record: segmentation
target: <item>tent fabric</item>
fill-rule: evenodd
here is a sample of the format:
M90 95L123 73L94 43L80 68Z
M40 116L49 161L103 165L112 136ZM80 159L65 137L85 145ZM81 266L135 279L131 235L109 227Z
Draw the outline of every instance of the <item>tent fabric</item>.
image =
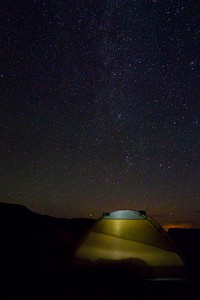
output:
M91 228L82 240L75 253L74 260L75 264L79 266L95 266L119 264L127 264L137 268L138 274L146 279L155 278L183 278L185 274L185 266L182 258L178 250L175 245L162 228L162 227L144 213L130 210L124 210L111 213L105 213Z

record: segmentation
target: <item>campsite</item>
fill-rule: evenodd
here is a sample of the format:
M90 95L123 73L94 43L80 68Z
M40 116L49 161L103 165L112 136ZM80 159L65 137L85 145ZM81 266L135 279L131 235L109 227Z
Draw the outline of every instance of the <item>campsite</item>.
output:
M105 215L103 219L98 220L99 224L93 219L61 219L34 213L23 206L0 203L0 209L1 231L2 235L1 250L1 272L2 278L1 299L73 299L138 299L146 299L150 297L157 299L200 299L200 229L170 229L168 234L183 256L187 271L186 280L176 280L178 272L173 280L169 281L162 280L158 281L150 281L142 280L136 276L135 270L131 264L137 262L137 270L149 270L141 259L142 248L138 248L138 258L132 261L124 259L123 263L108 264L101 260L101 266L96 263L93 267L75 268L73 262L76 253L86 252L81 250L81 244L87 237L89 232L94 231L91 237L101 236L103 227L108 231L106 243L110 243L109 239L113 240L116 231L120 237L120 226L107 226L109 219L109 215ZM170 260L170 256L163 258L171 246L164 240L157 245L162 259ZM137 227L137 237L145 246L144 234L150 228L146 224L143 228L143 234L139 234L139 230ZM117 248L109 244L108 249L109 260L117 255L121 255L119 249L112 254L109 253ZM128 247L130 236L125 237L120 245L119 238L117 242L121 250ZM172 257L175 264L182 266L181 260L176 255ZM123 223L127 229L130 225L130 220ZM152 262L155 256L155 251L153 256L148 259ZM153 234L154 242L159 242ZM130 230L126 230L126 234L130 235ZM167 275L173 275L175 269ZM137 218L142 218L140 213ZM103 240L99 242L102 246ZM182 271L178 274L183 275ZM166 268L164 274L166 275Z
M18 1L2 0L1 5L1 33L0 37L1 135L0 244L0 300L14 299L41 300L200 300L200 71L200 1L172 0L168 1L150 0L49 0Z

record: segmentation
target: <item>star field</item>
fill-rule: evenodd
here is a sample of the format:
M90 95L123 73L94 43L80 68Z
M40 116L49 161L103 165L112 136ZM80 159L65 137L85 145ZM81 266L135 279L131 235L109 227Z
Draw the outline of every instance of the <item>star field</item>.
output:
M36 0L31 2L17 1L3 1L2 7L0 84L2 109L1 125L2 139L2 152L1 201L23 204L38 212L63 217L87 217L91 215L98 217L105 211L127 208L145 209L161 223L186 222L199 226L200 196L200 71L200 17L198 1L126 1L122 0L104 1L91 0L85 1L44 1Z

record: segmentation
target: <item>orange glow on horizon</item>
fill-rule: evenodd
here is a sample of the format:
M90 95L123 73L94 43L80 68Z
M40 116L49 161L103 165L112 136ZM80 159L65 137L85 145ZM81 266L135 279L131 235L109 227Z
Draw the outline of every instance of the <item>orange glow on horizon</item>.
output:
M172 228L179 228L183 229L194 228L194 225L191 223L168 223L170 224L165 224L161 226L163 227L165 231L167 231Z

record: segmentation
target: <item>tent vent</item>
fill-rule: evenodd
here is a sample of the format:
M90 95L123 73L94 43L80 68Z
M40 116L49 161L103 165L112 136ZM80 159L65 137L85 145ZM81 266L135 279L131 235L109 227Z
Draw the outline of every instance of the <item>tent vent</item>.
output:
M146 216L147 215L145 210L140 210L136 211L138 212L142 215Z
M104 214L103 212L103 216L110 216L110 213L109 212L105 212Z

